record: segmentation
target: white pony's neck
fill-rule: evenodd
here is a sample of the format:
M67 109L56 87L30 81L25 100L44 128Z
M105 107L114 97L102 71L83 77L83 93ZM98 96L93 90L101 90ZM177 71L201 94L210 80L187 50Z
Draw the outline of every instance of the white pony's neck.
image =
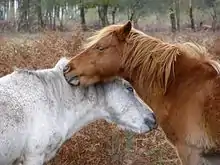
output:
M69 85L64 78L62 70L63 67L59 65L56 65L55 68L43 70L39 70L35 71L38 76L42 81L46 87L45 91L52 91L47 93L49 97L55 97L58 102L56 106L59 106L60 111L57 120L60 124L64 126L64 129L66 133L66 138L69 138L76 132L86 125L95 121L99 119L103 119L107 117L107 112L106 114L104 110L106 105L104 95L104 89L100 87L92 86L87 88L81 87L74 87ZM100 109L101 106L104 109Z
M25 77L25 81L30 82L30 84L36 83L37 81L41 83L44 89L44 92L47 97L49 108L49 114L51 114L51 118L55 118L55 122L60 125L63 136L67 139L69 138L76 132L86 125L96 120L101 119L106 119L108 114L106 112L107 104L105 98L104 90L103 86L91 86L87 88L81 87L77 87L69 85L65 79L63 73L63 69L69 60L63 59L59 60L59 61L54 68L49 69L45 69L33 71L27 70L18 70L18 74L21 73L21 78L23 82ZM15 74L16 79L19 78Z

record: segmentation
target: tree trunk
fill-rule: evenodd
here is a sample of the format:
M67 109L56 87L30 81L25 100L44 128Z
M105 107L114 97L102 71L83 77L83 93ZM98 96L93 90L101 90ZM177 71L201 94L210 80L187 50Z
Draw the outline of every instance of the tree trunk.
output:
M4 13L2 9L0 9L0 20L4 20Z
M15 0L11 0L11 9L10 14L11 20L13 24L14 27L15 24L15 20L16 20L14 6L15 4Z
M109 25L108 16L108 5L103 5L103 10L105 22L106 26Z
M9 5L8 1L5 1L4 4L3 8L4 6L4 20L8 20L8 16L9 12L8 13L9 9Z
M26 31L29 31L30 27L29 26L29 13L30 3L29 5L30 1L31 0L26 0L25 11L25 16L26 20L25 18L26 22Z
M217 16L216 7L214 3L213 8L212 20L213 18L212 23L212 29L214 33L216 30L217 20Z
M55 5L53 9L53 24L52 29L55 30L56 30L56 18L57 10L57 6Z
M9 31L15 30L11 28L13 28L15 24L15 20L14 7L14 0L9 0L8 3L8 14L6 15L8 15L7 19L8 21L8 25L6 26L7 30L11 30Z
M19 2L19 7L18 5L19 11L18 26L17 30L20 31L22 30L27 31L29 30L29 0L23 0Z
M134 28L138 29L139 28L138 23L138 18L135 18L134 20L133 18Z
M130 14L129 20L132 21L133 21L135 13L135 11L133 9Z
M127 11L127 19L130 20L130 11L128 7L126 11Z
M99 17L101 21L102 27L104 27L108 25L109 25L108 18L107 13L108 15L108 5L106 4L102 5L99 5L98 7L98 11Z
M17 7L16 4L19 6L19 1L18 0L14 0L14 4L13 8L15 9L14 12L14 26L16 31L18 28L18 8L15 7Z
M98 11L99 20L99 24L102 24L103 16L102 15L101 6L98 5L97 9Z
M45 29L45 24L43 20L42 11L41 4L41 0L38 0L38 5L37 3L36 7L38 18L38 26L43 29L44 27Z
M173 8L170 8L170 15L169 13L170 17L171 25L171 30L172 32L176 32L176 21L175 14Z
M56 20L58 18L59 20L60 16L60 6L56 5L55 8L55 14Z
M191 28L194 32L195 30L195 25L193 13L193 9L191 0L189 0L189 15L191 24Z
M51 11L47 11L49 16L49 27L52 31L53 27L53 20L52 22L53 18L52 13Z
M175 0L175 4L176 16L177 30L180 31L180 0Z
M63 19L64 15L64 7L61 7L61 11L60 15L61 13L60 24L60 30L63 31L64 30L63 21L64 17Z
M112 11L112 24L115 24L115 16L117 8L118 7L114 7Z
M9 0L8 3L8 21L12 21L12 11L14 11L13 8L12 4L14 3L12 1L14 0Z
M139 28L138 24L139 16L137 12L135 12L135 10L136 6L132 6L134 7L131 9L130 18L128 19L134 23L135 24L133 24L135 28Z
M85 13L84 1L82 0L80 2L80 11L81 25L83 31L85 31L87 29L86 26Z

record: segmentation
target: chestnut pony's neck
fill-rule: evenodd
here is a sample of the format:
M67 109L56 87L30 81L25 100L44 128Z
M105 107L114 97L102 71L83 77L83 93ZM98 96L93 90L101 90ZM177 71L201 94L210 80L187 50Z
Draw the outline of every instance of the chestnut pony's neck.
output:
M196 85L194 82L206 82L202 80L207 80L216 76L217 72L212 63L210 57L201 55L196 46L192 49L187 45L176 44L172 44L166 43L158 39L146 35L142 33L137 32L133 29L128 37L125 45L122 60L123 58L122 64L124 71L123 77L129 81L134 87L136 91L144 101L152 107L157 112L156 104L165 104L167 98L171 95L175 95L175 88L179 87L179 84L181 84L181 90L187 90L187 83L193 83ZM181 95L181 91L177 91L180 92Z

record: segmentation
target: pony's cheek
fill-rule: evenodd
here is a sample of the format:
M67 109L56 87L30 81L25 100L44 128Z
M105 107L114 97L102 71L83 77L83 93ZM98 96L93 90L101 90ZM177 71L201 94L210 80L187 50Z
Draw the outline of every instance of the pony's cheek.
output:
M99 76L103 75L103 71L105 74L105 67L103 67L103 63L99 60L91 62L90 63L88 69L87 68L86 73L88 73L87 76L92 76L90 77L94 76L92 77ZM105 64L104 66L106 66Z
M97 63L96 60L92 60L91 62L90 60L90 64L92 68L92 69L97 67Z
M88 86L101 81L100 78L101 77L95 76L81 76L80 79L80 85Z

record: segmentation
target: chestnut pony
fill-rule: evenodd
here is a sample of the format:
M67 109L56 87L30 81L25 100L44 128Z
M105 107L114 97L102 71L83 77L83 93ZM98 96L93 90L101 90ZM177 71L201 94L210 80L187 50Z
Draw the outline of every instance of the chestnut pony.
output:
M170 44L145 34L133 28L130 21L123 25L111 25L102 29L95 34L85 46L83 52L72 58L64 70L64 74L68 82L74 80L75 84L87 85L102 81L107 81L115 76L119 76L129 81L143 101L151 107L155 113L159 123L169 140L177 150L179 156L183 165L199 165L209 161L214 164L220 164L215 162L220 160L218 156L214 156L219 148L220 144L220 77L219 75L220 67L218 62L200 46L192 43L178 44Z

